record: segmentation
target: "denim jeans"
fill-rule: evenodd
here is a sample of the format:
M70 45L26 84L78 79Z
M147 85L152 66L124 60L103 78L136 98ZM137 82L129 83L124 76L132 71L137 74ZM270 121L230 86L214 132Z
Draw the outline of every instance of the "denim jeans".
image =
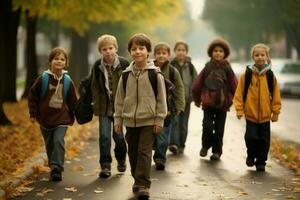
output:
M40 127L44 140L46 148L46 151L48 159L48 165L51 169L56 168L57 168L61 171L65 170L64 169L64 163L65 149L64 145L65 145L64 137L66 133L67 129L67 126L60 126L53 128L49 129L42 127Z
M180 115L179 116L175 116L173 120L172 131L170 135L170 145L176 145L177 147L184 148L187 137L188 131L188 123L190 112L190 103L187 103L185 107L185 108L184 112L180 113Z
M113 117L101 116L99 118L99 141L100 157L100 161L99 161L101 165L110 163L112 162L111 149L111 134L113 134L113 138L115 143L115 148L114 150L116 159L119 161L127 159L126 158L127 148L125 138L123 132L123 131L119 134L115 133L113 127L114 124Z
M155 150L153 158L154 161L157 162L165 163L166 161L166 153L169 143L169 136L172 130L172 120L174 119L171 119L170 124L166 127L164 127L161 133L155 137Z

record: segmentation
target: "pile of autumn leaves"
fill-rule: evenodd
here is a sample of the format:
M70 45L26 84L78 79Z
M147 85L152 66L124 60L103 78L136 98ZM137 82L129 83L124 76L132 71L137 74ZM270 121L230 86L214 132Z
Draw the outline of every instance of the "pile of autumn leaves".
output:
M26 99L16 103L5 104L4 107L5 112L13 124L8 126L0 126L0 180L9 182L24 171L24 161L37 155L45 151L43 139L37 123L30 123ZM83 146L85 141L87 140L91 133L91 129L95 124L95 119L92 122L85 125L80 125L76 123L68 129L66 136L66 155L67 159L75 156Z

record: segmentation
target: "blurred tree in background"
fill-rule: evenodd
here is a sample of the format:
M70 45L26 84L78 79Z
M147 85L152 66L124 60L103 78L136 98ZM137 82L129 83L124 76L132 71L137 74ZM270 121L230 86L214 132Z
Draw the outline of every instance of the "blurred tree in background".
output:
M65 1L57 0L2 0L0 7L1 19L0 23L1 29L1 41L0 78L1 82L0 87L0 124L8 121L3 111L2 104L7 101L16 101L16 67L17 57L16 59L17 32L20 20L26 29L25 56L26 80L24 93L22 97L26 98L28 94L28 90L33 80L37 77L40 63L38 63L37 54L36 34L39 32L45 33L49 40L52 47L60 45L59 36L63 33L70 42L70 72L73 79L76 83L89 72L88 56L91 49L90 44L96 45L96 38L105 33L113 34L117 37L120 46L119 53L124 54L129 36L134 33L139 32L143 32L154 35L164 33L168 39L180 37L186 27L184 21L180 18L185 15L185 8L184 1L160 0L143 0L139 1L129 0L99 0L101 1L87 0L80 1L72 0ZM176 22L182 26L182 28L174 27ZM166 29L161 32L160 29ZM169 32L166 30L170 28Z
M253 44L260 42L269 43L273 40L278 40L284 38L287 44L287 56L290 57L290 48L293 47L297 50L298 59L300 59L300 0L253 0L249 1L237 0L230 0L226 1L218 0L206 0L204 11L202 16L205 20L209 20L212 24L215 30L229 40L233 48L238 51L242 49L246 51L248 56L249 50Z

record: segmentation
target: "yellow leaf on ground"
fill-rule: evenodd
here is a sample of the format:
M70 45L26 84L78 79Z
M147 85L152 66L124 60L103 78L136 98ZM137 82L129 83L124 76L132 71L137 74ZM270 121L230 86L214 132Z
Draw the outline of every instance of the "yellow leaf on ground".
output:
M66 187L65 190L69 192L77 192L77 189L74 187Z

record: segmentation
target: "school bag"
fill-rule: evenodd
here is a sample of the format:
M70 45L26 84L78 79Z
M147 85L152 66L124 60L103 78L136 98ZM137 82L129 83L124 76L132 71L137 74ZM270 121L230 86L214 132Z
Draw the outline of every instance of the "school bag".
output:
M172 117L176 112L175 92L175 85L173 84L174 80L174 76L175 72L173 67L171 65L169 69L170 75L169 73L170 80L164 79L166 94L166 99L168 111L168 114L164 121L164 127L165 127L169 126ZM158 93L157 88L157 73L156 69L151 69L149 70L148 71L148 77L155 95L156 98ZM123 72L122 77L124 93L126 94L126 88L129 71L125 72Z
M81 80L78 88L80 96L75 106L75 110L74 111L76 119L79 124L84 124L91 121L93 117L92 95L91 85L92 79L92 78L91 74ZM119 57L120 65L123 71L128 65L128 61L124 57ZM100 72L100 70L98 66L101 65L101 60L99 60L99 65L96 65L95 72L95 76L98 77ZM97 79L99 82L98 78Z
M203 87L201 93L201 98L202 106L206 108L214 108L218 109L222 108L225 104L226 102L226 98L228 90L227 85L227 67L217 68L211 67L213 66L209 66L205 69L204 74L204 78L205 76Z
M252 76L252 70L247 66L245 73L245 82L244 87L243 100L245 103L247 96L248 90L251 82ZM272 70L268 70L266 71L267 81L269 92L270 99L272 102L273 96L273 80L274 74Z
M40 102L43 99L46 93L48 86L49 78L49 74L47 72L43 72L42 77L41 75L41 80L40 97ZM63 75L63 97L65 101L67 99L67 95L70 87L71 81L71 79L69 75L65 73Z

